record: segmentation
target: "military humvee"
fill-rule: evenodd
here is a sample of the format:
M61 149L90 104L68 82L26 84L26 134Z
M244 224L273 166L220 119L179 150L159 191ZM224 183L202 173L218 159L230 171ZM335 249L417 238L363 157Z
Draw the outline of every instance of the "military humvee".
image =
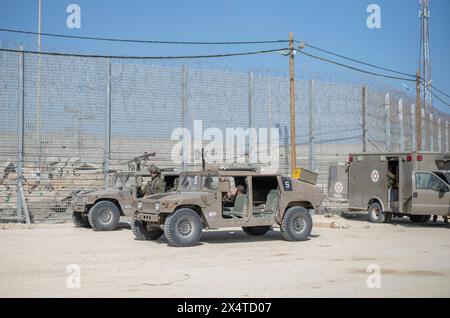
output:
M393 216L403 217L407 216L415 223L427 223L432 215L450 216L450 188L448 171L450 167L450 154L431 152L399 152L397 153L357 153L349 155L349 210L368 210L369 221L377 223L385 223L390 221Z
M75 225L79 227L92 228L99 231L107 231L114 230L117 226L121 216L133 216L136 209L136 200L144 195L140 190L145 178L150 178L150 174L134 171L127 171L125 172L116 172L112 179L112 187L102 190L79 192L75 197L72 203L72 219ZM165 180L165 189L169 190L174 187L175 180L179 177L178 173L171 171L162 171L161 177Z
M177 191L161 194L156 194L138 200L137 209L132 225L133 232L138 240L157 240L163 233L172 246L189 246L194 245L199 241L203 229L217 229L227 227L242 227L243 231L250 235L258 236L263 235L273 227L274 223L280 225L283 238L290 241L299 241L307 239L312 229L312 219L309 210L321 211L322 194L319 188L313 184L277 174L259 172L254 169L222 169L185 173L180 175ZM239 187L245 191L230 196L231 189Z

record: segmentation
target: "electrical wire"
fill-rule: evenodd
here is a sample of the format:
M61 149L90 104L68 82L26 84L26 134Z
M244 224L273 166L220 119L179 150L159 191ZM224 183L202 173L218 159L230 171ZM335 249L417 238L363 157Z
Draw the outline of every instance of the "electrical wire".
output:
M368 66L382 70L387 71L401 75L407 76L416 78L414 77L417 75L410 74L379 66L359 60L353 58L347 57L343 55L326 50L303 42L305 46L322 52L342 58L351 61ZM297 43L301 43L302 42L296 41Z
M283 51L288 50L288 48L283 48L267 50L254 51L246 52L228 53L220 54L200 55L178 56L128 56L106 55L85 54L71 53L49 52L42 52L27 50L8 49L0 48L0 51L7 52L34 54L57 56L83 57L90 58L120 59L148 60L178 59L189 59L212 58L217 58L237 56L252 55L264 54Z
M450 103L447 102L442 99L434 93L433 93L431 89L427 88L425 89L429 92L430 92L431 95L447 106L449 106L450 108Z
M170 41L148 40L129 39L113 38L98 37L88 36L81 36L67 35L51 33L42 33L30 31L18 30L12 29L0 28L0 31L3 32L15 33L33 35L39 35L51 37L68 38L74 39L89 40L105 41L114 42L120 42L154 44L163 44L186 45L233 45L256 44L285 43L289 42L289 40L275 40L253 41L234 41L212 42L190 41Z
M445 96L450 98L450 95L437 88L432 85L430 85L431 88Z
M330 63L336 65L350 69L367 74L376 76L405 81L414 82L415 82L415 79L412 79L394 76L378 73L373 72L365 70L351 66L344 64L328 59L311 54L301 50L298 51L298 52L305 55L310 57L316 59Z

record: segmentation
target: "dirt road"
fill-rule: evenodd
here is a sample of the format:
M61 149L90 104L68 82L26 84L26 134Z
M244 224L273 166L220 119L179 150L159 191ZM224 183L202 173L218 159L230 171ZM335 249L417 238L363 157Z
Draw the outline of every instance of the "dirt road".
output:
M417 226L405 219L389 224L372 224L361 218L346 219L336 216L329 218L314 216L315 226L310 241L294 243L283 241L278 229L258 238L248 236L239 230L207 232L203 234L200 245L188 248L176 248L168 246L164 236L155 242L135 241L130 229L125 228L112 232L95 232L91 230L74 228L72 224L44 225L0 225L0 297L9 297L222 297L385 297L397 296L404 297L450 297L450 227L442 223ZM79 280L77 274L78 268L80 272Z

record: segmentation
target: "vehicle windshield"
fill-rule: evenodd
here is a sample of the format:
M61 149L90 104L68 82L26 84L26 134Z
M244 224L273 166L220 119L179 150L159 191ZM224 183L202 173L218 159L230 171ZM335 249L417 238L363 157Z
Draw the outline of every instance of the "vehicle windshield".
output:
M122 187L124 183L123 180L123 176L117 175L116 175L113 181L113 187Z
M214 191L218 190L219 179L217 175L208 175L203 178L202 190L210 191Z
M445 172L445 176L447 179L447 183L449 183L450 185L450 172Z
M186 192L191 191L197 191L198 189L199 180L199 176L195 175L183 175L179 177L181 178L180 179L178 187L178 191L182 191Z

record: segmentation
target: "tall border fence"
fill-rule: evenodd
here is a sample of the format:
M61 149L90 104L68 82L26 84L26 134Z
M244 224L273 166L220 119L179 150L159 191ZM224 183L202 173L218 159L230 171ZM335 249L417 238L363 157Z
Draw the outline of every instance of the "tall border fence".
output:
M95 58L38 55L26 53L0 52L0 219L23 219L21 193L22 188L27 208L35 221L64 219L70 216L70 202L77 191L105 187L113 171L128 170L131 159L153 152L157 153L144 162L178 170L201 168L201 160L183 167L171 161L171 152L175 141L170 138L176 128L183 127L193 131L194 121L202 120L203 129L216 128L223 131L228 127L279 128L279 171L289 173L290 162L289 147L289 79L283 77L182 67L167 67ZM329 162L345 162L349 152L411 150L415 149L415 116L422 116L424 128L430 127L431 141L423 141L435 151L449 151L448 114L435 110L433 114L415 114L414 97L394 89L381 89L368 86L335 83L316 80L298 80L296 86L296 115L297 165L316 171L319 175L318 183L325 194Z

